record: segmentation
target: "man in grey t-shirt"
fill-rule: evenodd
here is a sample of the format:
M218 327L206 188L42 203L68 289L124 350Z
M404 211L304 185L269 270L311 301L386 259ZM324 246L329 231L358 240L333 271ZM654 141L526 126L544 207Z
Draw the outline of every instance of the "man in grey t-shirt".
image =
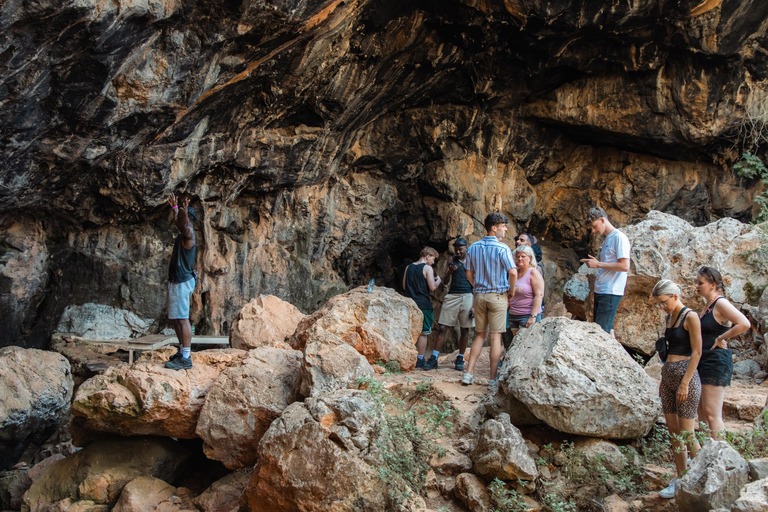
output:
M603 208L595 207L589 211L585 220L585 224L594 234L606 236L597 258L589 254L587 259L579 260L591 268L598 269L595 285L594 304L594 322L598 323L606 332L613 334L613 326L617 309L625 290L630 263L630 242L626 235L611 224Z

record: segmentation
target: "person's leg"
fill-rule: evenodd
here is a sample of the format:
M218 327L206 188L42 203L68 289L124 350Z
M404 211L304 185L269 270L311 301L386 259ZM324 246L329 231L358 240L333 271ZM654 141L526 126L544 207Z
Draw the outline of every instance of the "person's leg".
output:
M600 325L605 332L612 334L616 313L621 297L612 295L600 294L594 294L594 322Z
M487 328L487 301L486 294L476 294L474 300L475 320L476 336L470 349L469 361L465 368L465 375L473 376L474 368L476 362L481 352L485 339L485 332Z
M417 341L417 348L418 356L420 356L420 358L423 358L426 348L428 340L428 336L424 334L420 334Z
M722 411L725 393L726 388L724 386L702 385L701 398L699 402L698 413L699 419L707 423L709 428L711 437L716 440L720 440L722 432L725 429L722 417Z
M501 333L490 333L490 380L495 381L496 379L498 367L501 355Z
M695 458L701 448L701 447L696 438L695 433L695 428L697 424L697 419L683 418L678 417L678 422L677 424L680 431L680 434L685 442L685 446L690 455L691 459ZM687 470L687 453L683 461L685 465L683 471Z
M677 414L664 413L664 415L671 439L671 444L673 451L673 456L677 474L678 477L682 477L687 468L687 460L686 443L683 442L682 436Z
M460 357L463 357L467 347L468 341L469 332L469 328L460 328L459 348L458 349Z

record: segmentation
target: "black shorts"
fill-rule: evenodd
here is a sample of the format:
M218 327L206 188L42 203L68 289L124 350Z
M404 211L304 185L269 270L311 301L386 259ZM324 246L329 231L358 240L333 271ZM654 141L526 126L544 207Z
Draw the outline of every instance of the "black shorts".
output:
M602 294L594 293L594 322L599 324L607 333L610 333L614 326L614 321L619 304L623 296L619 295Z
M702 355L697 368L701 381L702 385L710 385L724 387L730 385L733 371L733 359L731 350L727 349L715 348L716 349L703 350Z

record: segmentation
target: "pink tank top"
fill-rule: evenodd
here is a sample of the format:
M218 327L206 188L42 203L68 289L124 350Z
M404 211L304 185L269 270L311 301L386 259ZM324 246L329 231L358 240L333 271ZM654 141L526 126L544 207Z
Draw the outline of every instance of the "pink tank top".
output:
M509 314L517 316L537 314L541 311L532 312L534 298L534 294L531 283L531 271L534 269L529 269L523 277L518 277L515 288L515 294L510 304Z

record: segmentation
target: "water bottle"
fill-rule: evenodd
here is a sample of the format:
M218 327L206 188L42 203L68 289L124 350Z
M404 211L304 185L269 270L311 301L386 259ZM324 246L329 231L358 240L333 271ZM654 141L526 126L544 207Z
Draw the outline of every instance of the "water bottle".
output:
M371 293L373 290L375 282L374 279L371 279L368 285L367 290L368 293Z

